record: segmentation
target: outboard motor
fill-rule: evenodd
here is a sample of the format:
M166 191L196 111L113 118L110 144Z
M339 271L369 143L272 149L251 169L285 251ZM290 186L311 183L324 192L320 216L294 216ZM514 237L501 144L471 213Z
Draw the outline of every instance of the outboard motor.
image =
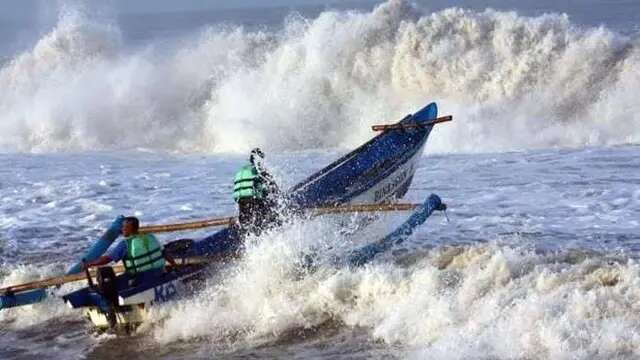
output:
M117 288L116 275L112 267L109 266L105 267L101 267L97 268L96 281L97 279L97 291L108 301L109 309L106 313L107 318L111 327L114 328L117 324L117 318L115 312L115 310L118 305L118 293Z
M97 270L97 276L96 276L98 292L108 300L110 304L117 305L117 296L118 298L116 279L116 275L112 267L98 267Z

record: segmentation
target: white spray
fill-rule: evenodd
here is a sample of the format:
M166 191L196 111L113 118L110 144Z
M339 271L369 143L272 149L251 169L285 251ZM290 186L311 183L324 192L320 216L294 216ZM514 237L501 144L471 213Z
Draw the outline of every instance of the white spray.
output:
M550 14L532 18L513 13L488 10L481 12L453 8L426 15L405 2L393 0L369 12L326 11L313 20L290 15L281 30L249 32L240 27L212 27L174 44L172 49L161 51L153 44L135 49L126 48L116 25L69 9L62 12L57 26L31 49L0 68L0 149L36 151L103 149L140 147L170 150L216 152L243 152L255 146L286 150L333 146L352 147L370 137L369 124L396 120L432 101L437 101L443 114L454 114L456 121L438 129L429 146L430 151L459 152L495 151L558 146L608 145L640 142L640 121L637 94L640 84L640 48L637 41L600 27L586 29L573 25L566 15Z
M531 250L500 245L496 243L436 249L407 263L380 259L362 268L336 267L320 261L313 271L300 270L301 254L313 247L314 242L336 245L346 242L344 238L327 234L328 228L316 225L289 228L278 234L271 234L250 245L240 262L195 299L156 310L153 331L157 340L163 343L203 337L217 344L256 344L274 341L297 329L311 329L329 322L343 326L365 328L372 338L396 345L417 357L465 359L479 355L498 358L584 358L611 356L636 356L640 340L638 308L640 297L639 268L635 262L582 253L538 254Z

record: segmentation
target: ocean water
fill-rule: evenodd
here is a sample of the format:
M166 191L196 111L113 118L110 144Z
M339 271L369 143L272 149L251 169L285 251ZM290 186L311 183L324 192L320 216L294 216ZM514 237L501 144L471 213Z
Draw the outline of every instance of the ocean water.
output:
M640 356L640 117L640 56L638 3L594 1L514 2L355 2L335 5L295 2L265 9L249 4L239 9L195 9L179 11L123 10L119 2L93 7L73 2L42 6L32 31L6 20L0 26L5 43L0 60L0 285L60 274L118 214L132 214L151 224L234 214L229 181L251 147L260 146L267 152L267 164L283 187L289 187L371 137L371 124L394 121L434 100L442 115L453 114L454 121L434 128L405 201L417 202L436 192L449 206L449 223L441 213L435 214L407 241L358 269L320 261L317 272L300 274L298 254L318 250L321 260L388 233L406 214L388 214L362 235L348 235L327 218L292 225L249 241L245 256L212 276L205 290L193 298L156 307L151 320L132 337L90 334L88 324L54 296L39 305L0 311L0 358L143 358L150 352L161 358L231 358L632 359ZM54 289L59 295L82 284ZM160 235L162 242L182 235Z

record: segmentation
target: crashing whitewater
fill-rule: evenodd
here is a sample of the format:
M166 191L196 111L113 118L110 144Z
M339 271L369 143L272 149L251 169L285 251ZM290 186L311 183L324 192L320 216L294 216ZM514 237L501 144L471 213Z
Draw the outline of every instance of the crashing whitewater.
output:
M308 244L301 244L301 231L309 232L309 228L287 230L281 235L269 235L250 245L241 262L212 278L208 287L194 298L153 308L150 321L139 330L139 334L150 338L161 347L182 341L199 343L212 351L223 352L245 347L254 348L279 342L303 332L321 334L326 327L364 329L371 339L396 348L394 354L418 358L468 359L472 358L529 359L548 358L631 358L639 356L640 340L640 268L635 261L589 253L538 254L531 249L502 246L494 242L482 245L443 247L401 258L379 261L361 268L339 268L321 265L313 271L301 270L296 254ZM51 320L77 317L57 299L49 299L46 303L31 307L4 310L0 315L5 325L16 330L46 324Z
M636 95L640 89L640 46L638 39L617 34L604 27L585 28L574 25L566 15L552 14L525 18L514 12L476 11L453 8L428 14L402 1L390 1L367 13L351 11L326 11L313 20L291 14L279 29L252 31L230 25L215 25L167 45L151 43L135 47L126 46L116 23L74 8L63 8L56 26L28 50L0 65L0 150L38 152L133 148L225 153L243 152L255 144L275 151L330 147L352 147L370 136L368 125L396 120L430 101L437 101L444 112L454 115L457 121L441 129L429 148L435 152L488 152L537 148L627 144L640 142L640 110Z
M320 328L327 325L366 329L370 337L390 345L398 345L417 358L467 359L472 358L605 358L613 356L638 356L640 312L640 268L636 262L578 252L558 254L537 254L531 249L504 247L494 243L470 246L440 247L429 252L377 263L358 269L322 267L316 271L300 276L299 264L294 260L301 237L287 236L288 240L275 236L262 239L259 245L253 245L238 267L196 299L161 308L155 315L156 326L148 330L160 343L202 338L215 343L224 343L229 339L239 339L240 346L253 346L274 341L298 330Z

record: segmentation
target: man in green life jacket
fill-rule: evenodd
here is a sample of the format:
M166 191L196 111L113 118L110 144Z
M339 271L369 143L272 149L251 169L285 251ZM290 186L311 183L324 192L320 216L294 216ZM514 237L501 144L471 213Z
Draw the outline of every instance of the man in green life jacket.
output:
M165 259L173 264L173 259L166 257L161 246L153 234L138 234L139 220L135 217L126 217L123 222L122 229L122 234L126 238L122 240L106 254L91 262L84 263L83 270L91 267L105 265L111 262L117 262L122 260L125 267L125 274L131 280L156 276L163 273L165 265Z
M251 151L248 164L244 165L236 174L234 178L234 185L233 198L238 203L239 213L239 222L241 234L249 232L259 235L263 229L280 222L277 210L277 198L280 194L280 190L270 174L266 170L263 165L264 154L258 147Z

